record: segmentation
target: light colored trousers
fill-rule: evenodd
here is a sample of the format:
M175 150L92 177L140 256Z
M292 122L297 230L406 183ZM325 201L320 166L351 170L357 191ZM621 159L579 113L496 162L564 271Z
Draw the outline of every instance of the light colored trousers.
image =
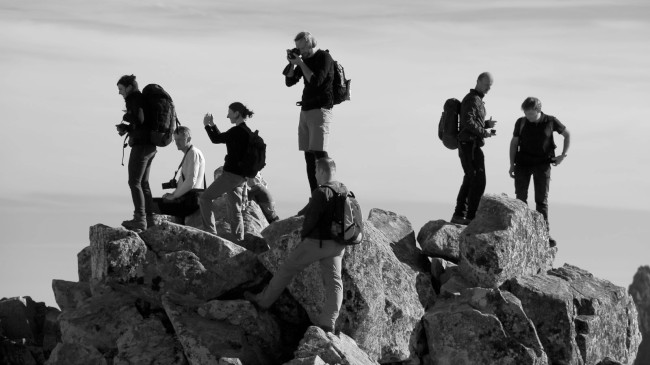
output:
M244 236L244 225L242 211L242 197L244 185L246 179L244 177L225 171L200 195L199 203L202 219L203 226L207 232L217 235L214 216L212 209L212 201L227 192L227 202L228 216L231 227L231 231L239 240L243 240Z
M325 290L325 299L321 313L315 324L329 327L333 329L341 307L343 298L343 286L341 277L342 261L346 246L331 240L323 240L320 248L320 240L309 238L305 238L290 254L277 271L268 285L258 297L258 304L264 308L270 307L278 298L291 281L295 275L314 262L318 261L320 265L323 283Z

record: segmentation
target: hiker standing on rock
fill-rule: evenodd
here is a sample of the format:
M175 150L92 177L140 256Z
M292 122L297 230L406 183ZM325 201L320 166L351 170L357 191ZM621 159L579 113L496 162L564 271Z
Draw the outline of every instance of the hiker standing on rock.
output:
M220 132L214 123L212 114L206 114L204 118L205 128L212 142L216 144L226 143L227 152L222 174L204 191L200 198L199 202L203 225L206 232L217 235L212 207L212 201L227 192L227 209L232 233L241 241L244 237L244 225L242 211L242 196L246 181L244 167L241 163L245 157L251 133L251 131L245 122L255 114L240 102L235 102L229 105L227 117L234 126L225 132Z
M521 105L525 115L516 121L510 147L510 164L509 175L514 179L515 187L515 192L517 199L527 202L528 192L531 176L533 177L536 208L543 216L548 225L548 195L551 177L551 165L558 166L566 158L570 145L570 134L568 130L557 118L543 113L541 101L534 97L527 97ZM555 157L555 145L553 137L553 131L564 137L562 154ZM549 243L552 247L556 245L556 241L549 236Z
M321 270L322 278L325 289L325 300L319 319L311 318L314 323L326 331L332 332L342 304L343 296L343 285L341 276L342 260L345 250L345 246L334 239L331 229L335 206L334 194L331 187L338 192L347 192L347 188L341 183L334 180L336 172L335 162L330 158L323 158L316 161L316 176L319 187L313 190L311 199L307 207L301 233L302 240L290 254L277 271L268 285L262 292L256 295L246 292L244 297L262 308L269 308L278 298L294 276L314 262L319 261Z
M287 59L289 63L284 71L286 85L290 87L297 84L303 77L304 85L301 101L296 104L301 107L298 130L299 150L304 152L307 174L311 192L318 187L316 176L316 160L328 156L327 150L330 131L330 123L332 119L333 96L334 63L332 58L328 52L315 48L317 44L316 40L310 32L300 32L294 39L296 48L287 51Z
M458 152L464 175L457 199L455 210L450 223L462 224L466 225L474 219L481 198L485 190L486 182L484 155L481 147L485 144L484 139L496 135L495 130L487 130L495 127L496 121L491 119L485 120L486 113L483 99L490 89L493 83L493 76L485 71L478 76L476 87L469 92L461 102L458 141Z
M131 148L128 164L128 182L131 192L134 209L133 219L121 222L125 228L136 231L146 230L148 226L153 226L153 203L149 180L149 176L151 165L157 151L156 147L150 140L150 128L145 121L143 105L145 101L138 87L135 75L124 75L117 82L119 94L123 96L126 106L123 123L115 125L120 136L128 134L128 144Z

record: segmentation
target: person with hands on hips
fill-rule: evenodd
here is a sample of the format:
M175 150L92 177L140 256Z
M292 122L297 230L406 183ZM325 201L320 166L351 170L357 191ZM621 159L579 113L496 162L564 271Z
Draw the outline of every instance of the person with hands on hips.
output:
M528 192L531 176L533 177L536 208L543 216L548 226L548 198L551 176L551 165L556 166L562 163L566 157L570 146L570 134L567 128L555 117L542 112L542 105L540 99L533 97L527 97L521 105L525 115L516 121L510 147L510 162L509 175L514 179L515 187L515 192L517 199L527 202ZM554 131L564 137L563 150L561 156L555 156L555 145L553 137ZM549 236L549 243L551 247L556 246L556 241Z

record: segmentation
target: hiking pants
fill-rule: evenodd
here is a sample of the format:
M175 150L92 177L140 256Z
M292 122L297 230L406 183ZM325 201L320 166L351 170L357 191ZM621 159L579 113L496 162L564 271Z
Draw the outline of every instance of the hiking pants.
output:
M325 297L320 317L311 319L314 324L334 328L343 300L343 287L341 275L342 261L346 246L331 240L323 240L320 248L320 240L306 237L289 255L279 268L268 285L258 297L258 304L264 308L270 307L278 298L291 281L295 275L314 262L319 261L325 293Z
M132 146L128 164L128 182L131 192L134 209L134 219L144 221L145 215L149 215L153 214L153 201L149 181L149 176L151 165L157 151L156 146L147 144L148 145L136 145Z
M486 186L486 179L484 159L484 155L480 147L472 141L466 142L459 142L458 153L464 173L462 184L459 190L454 214L455 216L464 217L468 219L474 219L482 196Z
M280 220L275 211L275 206L274 201L269 191L264 186L258 185L254 185L248 192L248 199L251 201L255 201L261 209L266 219L269 223Z
M551 165L547 163L533 166L523 166L515 165L514 175L515 173L515 190L516 198L526 203L527 204L528 192L531 176L533 177L536 211L541 212L548 225L548 197L551 175Z
M212 201L227 192L227 213L231 228L231 232L241 241L244 237L244 225L242 211L242 197L244 186L246 180L244 177L225 171L200 195L199 203L203 226L207 232L217 235L215 224L214 215L212 211Z

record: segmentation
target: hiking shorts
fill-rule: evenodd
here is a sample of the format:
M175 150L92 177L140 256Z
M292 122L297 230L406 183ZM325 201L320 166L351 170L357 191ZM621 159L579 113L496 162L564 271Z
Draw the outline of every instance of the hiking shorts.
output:
M321 109L301 110L298 129L299 149L301 151L327 151L330 131L330 124L332 117L332 109L319 108Z

